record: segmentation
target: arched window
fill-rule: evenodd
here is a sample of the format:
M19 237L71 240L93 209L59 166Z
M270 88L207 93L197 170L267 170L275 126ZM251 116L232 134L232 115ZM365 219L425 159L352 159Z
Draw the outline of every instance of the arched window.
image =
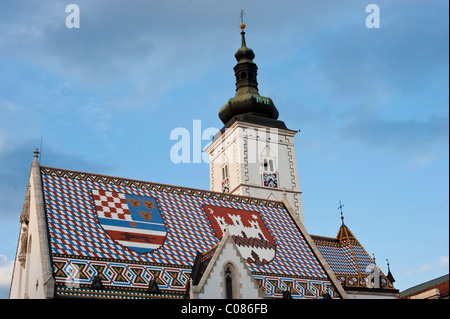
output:
M220 284L222 291L222 297L226 299L241 299L242 297L240 279L239 269L233 261L228 260L222 264L221 277L222 275L222 283Z
M233 299L233 266L230 264L228 264L225 268L225 283L226 299Z

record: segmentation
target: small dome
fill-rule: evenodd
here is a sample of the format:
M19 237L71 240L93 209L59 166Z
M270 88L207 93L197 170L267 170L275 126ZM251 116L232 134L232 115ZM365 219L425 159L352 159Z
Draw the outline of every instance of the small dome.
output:
M248 48L246 45L245 37L245 33L243 30L241 33L242 38L241 42L241 46L237 51L235 54L235 57L238 62L252 62L252 61L255 57L255 55L252 49Z
M252 61L255 57L255 55L252 49L248 48L245 46L246 47L242 47L236 51L235 56L236 60L239 62L242 60L248 60Z

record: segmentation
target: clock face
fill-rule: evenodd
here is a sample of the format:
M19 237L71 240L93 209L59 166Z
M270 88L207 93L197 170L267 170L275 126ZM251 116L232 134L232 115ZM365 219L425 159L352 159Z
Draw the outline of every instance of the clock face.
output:
M268 187L277 188L278 186L277 174L275 173L264 173L263 176L264 186Z
M228 179L225 179L222 183L222 192L225 193L229 193L229 183Z

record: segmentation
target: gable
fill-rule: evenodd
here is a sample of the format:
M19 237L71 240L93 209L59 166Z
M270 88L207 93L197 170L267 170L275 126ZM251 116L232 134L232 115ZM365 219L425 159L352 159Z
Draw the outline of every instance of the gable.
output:
M46 231L44 200L42 193L41 177L38 162L36 156L32 163L23 210L20 219L21 226L11 282L10 293L9 298L37 299L40 298L51 298L53 295L53 284L52 269L50 260L49 245L48 237Z
M239 249L227 229L218 247L214 250L214 254L208 264L207 268L198 284L193 286L194 298L225 299L227 294L226 289L225 276L231 276L230 281L232 281L232 287L229 288L232 292L233 299L254 299L268 297L256 282L245 261L242 257ZM230 274L225 273L231 268Z
M336 289L282 202L272 201L152 183L77 172L41 167L45 209L50 240L52 263L56 284L56 296L123 297L130 293L132 297L153 298L181 298L185 293L197 252L206 252L220 242L220 226L214 224L215 219L208 217L208 208L220 211L226 224L245 222L245 228L235 224L234 240L241 251L247 250L246 263L256 282L272 297L281 297L284 290L290 290L293 298L319 298L326 292L337 298ZM250 247L260 247L269 243L273 252L266 254ZM152 279L157 283L160 293L150 293L148 289ZM103 289L93 289L92 283L96 276L101 279ZM230 221L233 215L241 218Z

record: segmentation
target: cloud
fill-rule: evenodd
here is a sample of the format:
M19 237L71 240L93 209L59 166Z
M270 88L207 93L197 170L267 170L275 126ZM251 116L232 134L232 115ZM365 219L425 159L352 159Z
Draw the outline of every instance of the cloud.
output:
M3 12L8 12L0 23L0 31L2 35L0 46L10 58L37 63L51 70L91 84L101 82L111 83L121 78L129 79L138 75L140 79L145 76L156 79L164 75L164 71L169 69L173 72L178 72L177 68L186 64L182 62L187 58L192 62L196 60L213 58L208 54L201 54L218 46L215 41L206 41L213 36L218 27L218 23L210 23L208 28L202 28L201 24L192 22L204 11L213 9L206 2L203 9L183 2L177 4L162 2L134 1L132 6L119 1L85 1L81 0L76 3L80 9L80 29L68 29L65 25L66 13L64 4L58 1L34 2L26 5L4 4ZM202 18L205 24L213 21L215 14L205 14Z
M437 262L430 264L425 264L420 267L417 272L419 273L423 273L437 268L448 267L449 265L449 256L441 256L437 261Z
M448 268L449 266L449 256L442 256L438 258L438 260L432 263L424 264L422 265L418 268L414 270L408 271L407 270L406 275L410 275L417 274L425 273L436 269L443 268Z
M449 264L449 256L443 256L438 259L438 263L439 267L448 266Z
M374 116L373 117L367 116L363 117L359 116L341 128L340 133L341 138L345 140L355 140L363 143L372 148L385 149L392 151L398 151L402 152L407 151L413 154L414 162L418 164L424 164L431 160L438 149L444 145L448 144L449 134L449 121L448 117L431 116L424 120L387 120Z
M157 100L162 94L178 86L208 74L212 65L229 57L230 64L229 75L232 82L233 53L228 48L239 43L236 25L241 4L236 1L220 4L209 1L185 1L153 2L138 0L131 5L118 1L79 1L81 24L80 29L66 29L65 24L65 4L58 1L31 1L26 2L16 1L0 3L0 52L9 59L39 66L62 77L97 90L104 86L115 87L121 96L109 99L108 104L129 105ZM351 1L327 2L325 7L323 3L288 1L281 6L269 1L263 1L248 11L248 42L265 49L256 51L258 59L267 58L279 74L279 60L299 70L302 76L296 78L306 83L306 91L310 89L332 97L359 98L371 96L372 100L378 100L399 88L411 90L438 83L445 86L445 71L438 79L435 74L448 68L448 31L440 26L445 25L445 2L422 3L416 1L413 5L403 2L396 4L388 2L381 4L382 26L378 31L365 28L365 6ZM411 9L421 5L421 10Z
M12 260L8 260L6 256L0 254L0 299L4 299L8 298L13 269L14 261Z
M3 163L0 167L0 208L0 219L19 219L26 193L27 186L31 164L34 155L33 152L40 144L39 139L21 140L11 138L7 140L6 147L0 149L0 163ZM64 167L82 171L94 171L100 173L107 173L113 168L107 165L94 162L83 156L56 151L49 145L44 147L41 159L43 165L54 167Z
M442 1L433 1L433 4L415 1L414 4L401 2L387 2L380 4L381 25L380 29L367 29L359 20L366 17L354 14L351 25L342 21L339 25L339 33L327 32L319 43L314 45L316 59L315 68L316 76L318 83L312 83L320 88L325 86L331 95L336 98L364 98L379 101L399 91L412 93L425 88L434 87L446 88L448 83L448 2Z
M188 2L184 1L162 2L135 0L132 5L119 1L108 1L102 0L90 1L80 0L76 2L80 9L80 29L68 29L65 25L66 16L65 3L58 1L24 1L0 2L0 60L9 66L4 73L8 75L4 97L14 100L10 95L18 89L11 84L11 74L16 75L12 83L19 83L23 86L31 86L32 91L24 97L20 95L16 99L30 99L23 105L34 104L62 107L73 101L73 96L98 96L97 105L104 105L104 112L115 108L130 108L134 107L157 108L162 99L180 87L210 78L212 64L224 59L216 58L224 53L231 61L229 71L232 86L233 51L221 50L226 45L228 49L232 38L236 49L240 41L237 25L225 20L233 10L238 11L231 16L237 18L240 9L233 9L231 4L224 5L207 1ZM69 82L73 87L65 99L54 95L55 89L47 87L54 78ZM35 77L39 77L39 81L28 83ZM43 95L48 96L48 101L43 100ZM227 26L236 32L230 32ZM21 79L20 74L27 74Z

